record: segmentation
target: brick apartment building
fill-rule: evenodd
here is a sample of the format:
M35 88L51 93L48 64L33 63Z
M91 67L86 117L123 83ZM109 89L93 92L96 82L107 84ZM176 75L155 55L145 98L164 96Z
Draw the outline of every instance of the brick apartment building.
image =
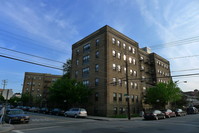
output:
M151 53L150 48L139 48L138 43L121 33L107 25L84 38L72 45L72 70L71 77L74 78L93 89L94 93L91 99L92 105L87 109L89 114L105 116L109 116L117 114L125 114L127 111L127 101L129 97L130 103L130 109L131 113L137 113L143 108L148 108L143 102L143 95L146 89L151 86L159 82L163 82L165 83L171 80L170 73L170 66L169 61L163 58L155 53ZM128 83L129 93L127 98L127 85ZM128 80L125 78L128 77Z
M46 101L48 96L49 90L49 88L52 84L54 82L59 78L61 78L62 75L54 75L43 73L39 73L25 72L23 87L22 94L26 94L24 93L30 94L30 96L32 96L34 100L38 99L42 100L41 101L39 105L40 106L46 106ZM32 101L33 103L34 105L34 101Z

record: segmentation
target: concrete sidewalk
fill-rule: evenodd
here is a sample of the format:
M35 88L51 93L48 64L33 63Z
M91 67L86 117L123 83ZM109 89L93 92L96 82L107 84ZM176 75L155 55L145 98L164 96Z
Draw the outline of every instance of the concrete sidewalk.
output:
M93 116L88 116L87 119L90 119L104 121L128 121L128 118L113 118L107 117ZM132 122L134 120L141 120L145 118L142 117L133 117L131 118Z
M10 124L0 124L0 133L5 133L10 131L14 129L14 126Z

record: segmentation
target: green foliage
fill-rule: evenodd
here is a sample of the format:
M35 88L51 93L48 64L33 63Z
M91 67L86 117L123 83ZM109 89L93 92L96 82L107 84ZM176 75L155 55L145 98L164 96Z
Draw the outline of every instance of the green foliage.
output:
M1 94L0 96L0 101L4 101L5 100L3 96Z
M65 75L67 75L68 78L70 78L71 69L71 65L72 63L71 59L66 60L68 61L63 65L63 71Z
M11 99L10 97L9 103L13 105L17 105L17 102L18 104L21 100L21 98L16 97L12 97Z
M53 102L57 104L67 104L69 106L82 106L88 103L88 99L92 92L91 89L90 89L82 84L82 83L76 81L68 78L67 76L63 76L63 77L57 80L52 86L49 90L50 94L50 95L49 99L51 103ZM63 102L66 101L66 103Z
M156 108L164 108L167 103L170 102L176 101L180 100L182 96L180 88L175 84L177 83L173 83L171 80L168 84L163 83L159 83L155 86L146 90L146 94L145 99L146 103L153 105Z
M30 102L32 101L33 97L29 95L31 94L28 93L23 93L21 99L21 101L24 103L22 104L27 106L29 103ZM30 106L30 105L29 104L29 106Z

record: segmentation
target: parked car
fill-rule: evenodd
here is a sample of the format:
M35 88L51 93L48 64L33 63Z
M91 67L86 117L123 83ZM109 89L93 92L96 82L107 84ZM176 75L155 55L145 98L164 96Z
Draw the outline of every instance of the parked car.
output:
M30 117L24 113L24 111L20 109L9 109L6 111L5 118L5 122L10 123L19 123L23 122L24 123L28 123L30 119Z
M23 106L17 106L16 109L23 109Z
M28 110L31 112L39 112L40 109L37 107L32 107Z
M23 106L22 110L27 111L29 111L30 107L28 106Z
M176 116L185 116L187 114L184 110L180 109L176 109L175 114L176 112Z
M41 108L39 112L41 113L48 114L49 113L49 109L44 107L42 108Z
M176 113L169 109L164 109L166 110L160 110L165 114L166 118L175 117L176 117Z
M63 114L66 116L71 116L76 118L79 117L87 117L87 111L85 109L81 108L72 108L70 109Z
M51 110L50 113L50 114L55 115L64 115L64 113L65 111L61 109L57 108L55 108Z
M161 119L165 119L166 117L164 113L159 110L153 110L149 111L146 111L144 115L144 118L147 119L155 119L156 120Z
M187 109L187 114L197 114L198 113L198 109L195 107L190 107L188 108Z

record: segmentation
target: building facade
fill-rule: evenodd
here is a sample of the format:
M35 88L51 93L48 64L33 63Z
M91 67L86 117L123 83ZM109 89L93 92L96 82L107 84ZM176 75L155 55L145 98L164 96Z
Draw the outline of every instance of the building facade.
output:
M125 114L127 111L127 102L129 97L130 105L130 113L137 113L146 106L143 102L143 97L144 93L147 88L152 86L159 82L167 82L171 80L170 75L170 71L169 62L165 59L154 53L151 53L149 48L140 49L138 43L121 33L107 25L72 45L72 68L71 77L80 81L84 84L89 86L94 92L92 98L91 97L92 105L88 109L89 113L94 115L109 116L121 114ZM129 91L127 94L127 88Z
M33 96L33 100L40 100L39 106L46 106L47 99L49 92L49 88L57 79L62 77L62 75L54 75L43 73L39 73L25 72L24 81L23 85L22 94L29 94L32 98ZM32 104L34 104L34 101L31 101Z

